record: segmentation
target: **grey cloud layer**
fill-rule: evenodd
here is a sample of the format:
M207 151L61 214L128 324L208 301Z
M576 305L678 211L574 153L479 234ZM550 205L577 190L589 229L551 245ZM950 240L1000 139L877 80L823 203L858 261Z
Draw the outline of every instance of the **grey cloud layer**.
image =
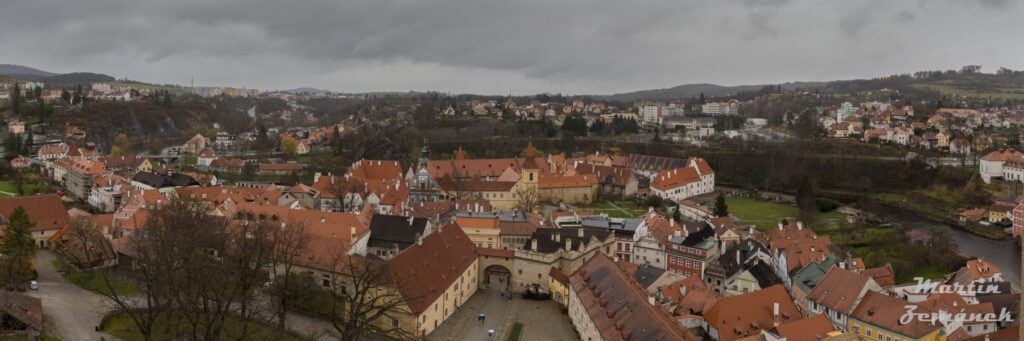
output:
M732 84L863 77L972 64L1024 68L1023 46L1007 44L1003 34L1022 31L1022 5L1004 0L833 1L829 0L617 1L570 0L564 1L397 0L307 1L229 0L130 1L126 0L71 1L15 0L0 4L0 62L18 63L58 72L92 71L148 81L186 83L191 75L203 84L252 87L269 89L311 86L347 91L396 90L432 90L500 94L550 91L568 93L608 93L697 82Z

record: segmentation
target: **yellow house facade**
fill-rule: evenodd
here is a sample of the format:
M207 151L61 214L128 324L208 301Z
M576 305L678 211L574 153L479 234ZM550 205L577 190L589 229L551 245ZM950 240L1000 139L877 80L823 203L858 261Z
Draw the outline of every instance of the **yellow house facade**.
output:
M913 337L889 330L885 328L867 323L851 317L848 321L849 330L854 332L863 340L892 340L909 341L913 340L926 341L946 341L947 337L944 333L941 325L937 325L934 330L920 337Z

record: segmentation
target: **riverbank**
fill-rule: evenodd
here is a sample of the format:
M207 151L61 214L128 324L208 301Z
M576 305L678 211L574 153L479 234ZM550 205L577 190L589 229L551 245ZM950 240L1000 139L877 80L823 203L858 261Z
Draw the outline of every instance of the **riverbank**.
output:
M940 224L944 224L956 229L982 237L995 240L1015 240L1013 236L996 227L991 227L972 222L963 223L953 219L946 212L935 209L921 207L916 205L910 204L906 197L899 195L882 195L866 196L842 192L830 191L825 191L820 195L833 199L846 202L856 202L865 207L859 207L865 209L871 208L871 211L876 211L881 207L897 211L901 214L910 214L927 219Z

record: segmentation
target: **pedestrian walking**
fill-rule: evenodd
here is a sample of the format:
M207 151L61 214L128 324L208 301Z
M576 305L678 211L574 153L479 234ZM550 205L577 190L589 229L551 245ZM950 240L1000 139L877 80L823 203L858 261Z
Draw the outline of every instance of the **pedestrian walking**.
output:
M485 314L481 314L482 323L485 322L486 318L486 315Z
M489 329L488 332L488 337L489 339L493 337L494 331L493 329Z

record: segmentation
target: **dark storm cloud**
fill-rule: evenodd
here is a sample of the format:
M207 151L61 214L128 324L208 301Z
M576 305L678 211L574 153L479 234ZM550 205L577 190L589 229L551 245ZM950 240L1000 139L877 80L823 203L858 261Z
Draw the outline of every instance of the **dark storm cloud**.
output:
M13 0L0 4L0 63L18 63L58 72L91 71L156 82L186 83L193 75L200 84L273 88L311 86L347 91L392 90L431 90L485 93L531 93L545 91L569 93L606 93L698 82L733 84L866 77L924 69L953 68L963 64L983 64L991 70L999 66L1024 68L1019 57L1024 47L997 43L995 32L1021 32L1021 7L1011 2L992 0L969 2L951 0L889 1L748 0L704 1L496 1L464 0L415 1L348 0L344 1L196 0L158 1L99 0L83 1Z

